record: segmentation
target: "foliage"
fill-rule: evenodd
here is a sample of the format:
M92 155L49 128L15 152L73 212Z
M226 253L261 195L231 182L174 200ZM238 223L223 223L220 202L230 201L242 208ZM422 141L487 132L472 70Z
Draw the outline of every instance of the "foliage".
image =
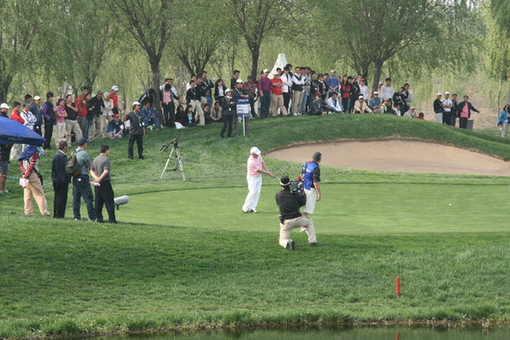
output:
M2 0L0 3L0 101L5 103L13 79L19 74L34 69L35 65L33 61L37 60L37 40L40 39L42 30L48 25L50 18L46 9L49 5L50 1L46 0L21 0L17 1L7 0Z

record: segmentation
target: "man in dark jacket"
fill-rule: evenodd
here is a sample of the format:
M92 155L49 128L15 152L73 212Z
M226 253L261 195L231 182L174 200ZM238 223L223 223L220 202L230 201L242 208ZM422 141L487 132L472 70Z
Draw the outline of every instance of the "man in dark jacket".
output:
M316 235L312 219L301 215L300 208L306 204L306 196L296 193L292 193L290 190L290 180L288 176L284 176L280 178L280 183L282 190L275 195L276 202L279 208L280 214L280 229L279 244L286 249L293 250L295 249L295 241L289 238L293 230L291 229L304 227L307 229L308 237L308 241L311 246L316 246L317 242Z
M68 150L68 143L65 141L60 141L58 145L58 149L59 149L53 158L52 165L52 179L54 191L54 211L53 218L64 218L67 200L68 192L68 186L70 181L70 177L66 172L67 158L66 153Z
M41 97L39 96L35 96L32 102L29 110L31 111L36 118L37 119L34 125L34 130L32 130L38 133L38 134L42 136L41 125L42 127L43 121L42 110L40 106L41 101Z
M101 122L100 120L102 115L105 108L105 104L103 98L103 91L98 90L95 96L90 100L88 104L89 112L87 118L87 135L89 139L93 141L98 140L101 133ZM104 130L102 133L104 134Z
M47 101L45 103L43 107L42 113L44 118L44 127L45 125L44 137L46 140L44 143L44 149L51 149L50 145L53 133L53 128L56 123L56 119L53 102L54 94L51 92L47 92L46 97Z
M464 99L464 101L458 105L458 107L459 125L460 128L467 129L467 122L471 115L471 111L473 111L479 113L479 111L469 102L469 98L466 94L463 99Z
M143 152L143 135L146 134L144 122L144 119L141 113L141 104L136 101L132 105L133 111L128 114L127 120L130 124L129 129L129 134L130 136L128 148L128 158L131 159L133 158L133 150L134 142L136 141L138 149L138 153L139 159L144 159Z
M232 134L233 122L234 119L237 119L235 99L232 96L232 90L227 88L225 95L222 99L221 103L223 119L223 126L220 135L221 138L224 138L225 131L228 129L227 134L227 138L231 138Z

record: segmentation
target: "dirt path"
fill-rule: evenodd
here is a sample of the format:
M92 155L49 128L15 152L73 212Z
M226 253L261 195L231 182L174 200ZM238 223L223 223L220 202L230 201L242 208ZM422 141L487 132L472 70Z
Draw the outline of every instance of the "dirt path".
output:
M319 150L323 155L322 164L326 166L379 171L408 172L454 174L488 175L495 176L510 176L510 163L493 157L476 152L440 144L421 141L395 140L384 140L382 141L350 141L296 146L271 152L265 156L283 160L301 163L310 159L314 152Z

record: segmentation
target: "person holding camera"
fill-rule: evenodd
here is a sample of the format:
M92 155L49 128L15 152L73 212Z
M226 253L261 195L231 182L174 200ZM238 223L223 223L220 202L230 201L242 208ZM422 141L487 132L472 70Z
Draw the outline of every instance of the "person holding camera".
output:
M256 147L252 147L250 151L250 156L247 162L247 176L248 188L249 192L245 200L245 202L242 208L242 212L245 213L251 212L256 213L256 209L260 196L262 184L262 174L266 174L273 178L275 177L268 169L267 165L266 165L261 156L261 151Z
M306 228L308 231L308 241L311 246L316 246L317 242L316 235L313 222L311 218L304 216L300 213L300 208L306 204L307 198L298 192L293 192L290 190L291 182L288 176L284 176L280 178L281 191L275 195L276 204L278 205L280 214L280 227L279 244L283 247L290 250L295 250L295 241L290 238L293 228Z

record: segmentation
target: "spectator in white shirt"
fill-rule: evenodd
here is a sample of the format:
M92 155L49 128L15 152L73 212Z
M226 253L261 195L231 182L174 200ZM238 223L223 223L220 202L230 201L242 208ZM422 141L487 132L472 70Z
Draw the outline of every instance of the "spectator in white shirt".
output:
M333 92L331 96L327 101L327 103L329 111L339 113L343 113L343 110L339 100L338 99L338 94L335 92Z

